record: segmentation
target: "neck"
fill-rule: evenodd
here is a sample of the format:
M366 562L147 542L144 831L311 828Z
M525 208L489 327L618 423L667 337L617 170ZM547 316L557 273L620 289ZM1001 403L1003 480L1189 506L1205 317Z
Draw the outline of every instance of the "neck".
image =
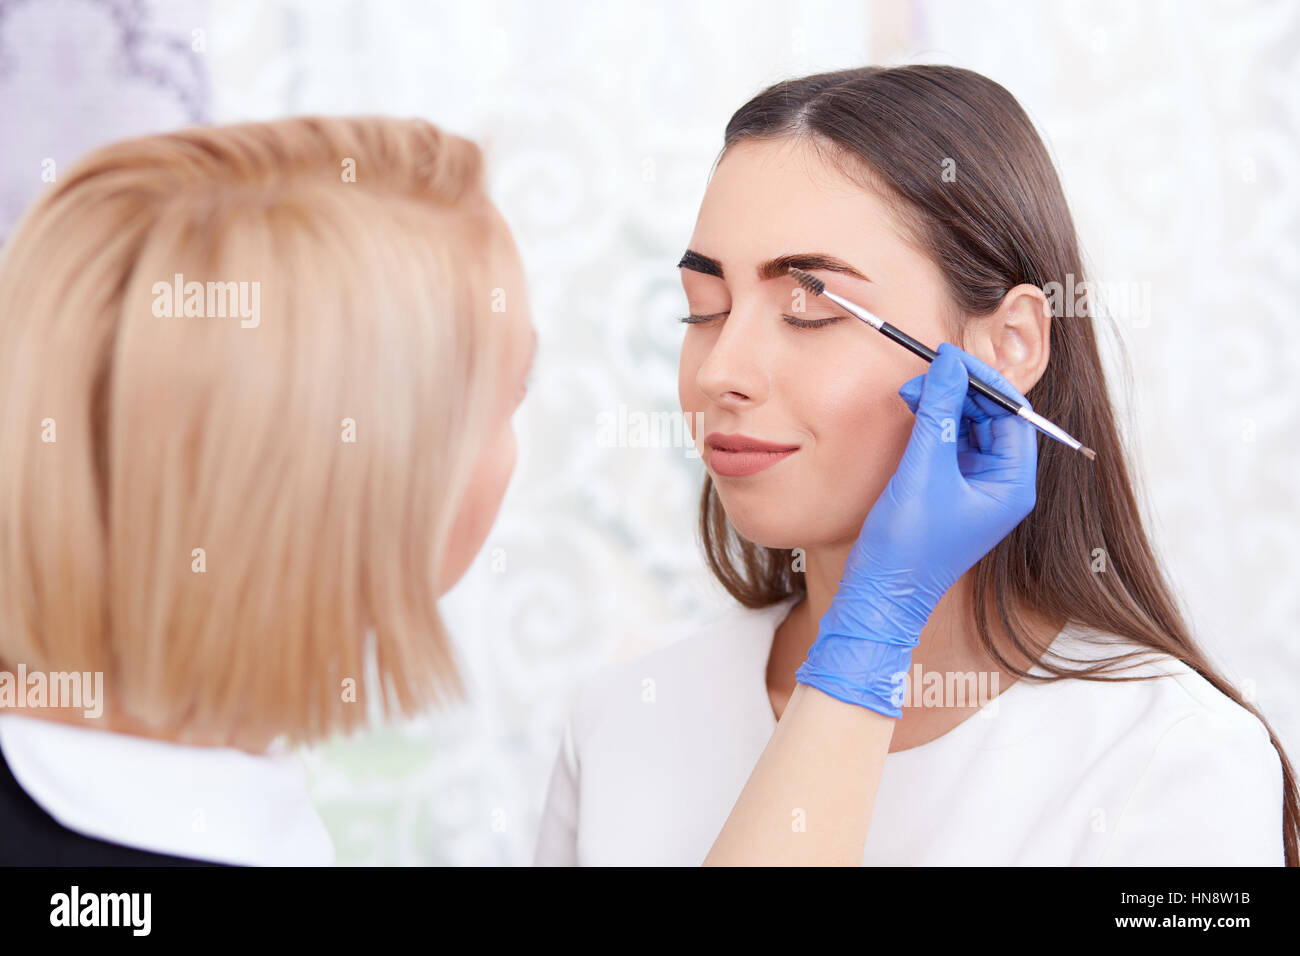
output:
M973 609L970 602L971 582L969 572L947 591L935 607L919 637L919 642L912 655L913 665L922 664L924 670L952 669L955 665L969 660L978 642L975 638ZM818 550L810 555L807 565L808 611L812 616L807 636L809 647L816 637L818 624L830 606L838 587L852 544L846 543Z

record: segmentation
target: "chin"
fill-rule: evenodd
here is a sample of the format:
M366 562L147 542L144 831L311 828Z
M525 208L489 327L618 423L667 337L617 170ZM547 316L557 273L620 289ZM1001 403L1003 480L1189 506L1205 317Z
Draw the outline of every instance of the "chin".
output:
M809 541L809 522L801 519L797 512L779 507L772 503L740 502L734 500L737 496L718 493L731 525L741 537L759 546L778 549L807 548L816 544Z
M731 525L741 537L759 546L777 549L801 548L805 551L834 544L851 543L858 537L871 503L854 502L837 505L827 503L824 497L807 493L777 500L770 495L752 496L725 491L715 481L715 487Z

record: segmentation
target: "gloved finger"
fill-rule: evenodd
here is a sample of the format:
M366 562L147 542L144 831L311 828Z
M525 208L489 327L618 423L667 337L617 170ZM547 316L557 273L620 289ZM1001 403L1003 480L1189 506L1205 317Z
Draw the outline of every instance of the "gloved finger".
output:
M992 424L996 420L992 416L976 420L972 419L970 423L971 432L973 436L972 440L977 450L983 452L991 449L993 442Z
M1022 404L1030 405L1025 396L998 371L977 357L963 350L951 343L943 342L937 350L941 354L948 350L959 357L972 377L977 377L1002 393ZM998 418L1012 413L973 389L969 392L973 402L988 415Z
M1005 413L997 404L971 389L967 394L962 411L963 429L967 422L986 422L996 414L1001 415ZM900 396L914 415L920 398L922 376L918 376L915 380L911 380L899 389Z
M899 388L898 393L914 414L921 396L924 374L920 374L910 379Z
M970 374L980 376L989 384L1025 404L1032 410L1032 404L999 372L977 358L949 343L941 343L939 351L944 351L944 346L959 352ZM967 399L963 406L962 417L977 423L993 418L1002 417L1011 413L972 388L968 392ZM898 393L910 410L915 414L925 376L921 374L910 379L901 386Z
M955 470L957 466L958 432L961 421L961 411L970 382L965 367L957 356L951 353L939 353L923 377L922 393L916 409L916 418L908 445L900 462L898 475L908 482L917 481L934 466L945 467L949 465Z
M981 421L987 422L988 416L974 407L971 398L972 393L968 392L966 402L958 429L958 447L959 461L961 455L972 449L972 440L977 443L972 450L979 450L978 437L972 438L971 426ZM899 393L914 415L916 413L925 376L918 375L900 387Z
M955 348L947 352L941 351L938 358L932 363L924 378L921 398L918 404L917 415L936 427L942 427L951 423L951 427L955 428L969 388L969 375L960 356L960 351Z
M985 454L996 459L1022 466L1027 462L1036 464L1038 430L1029 422L1015 415L1008 415L989 422L991 434L991 444Z
M988 421L989 441L978 451L962 456L958 464L969 485L1001 500L1016 498L1028 501L1032 507L1036 488L1037 444L1038 432L1033 425L1018 416L1009 414Z
M915 415L927 374L922 373L904 383L897 392ZM983 413L977 408L969 406L963 409L963 414L979 415Z

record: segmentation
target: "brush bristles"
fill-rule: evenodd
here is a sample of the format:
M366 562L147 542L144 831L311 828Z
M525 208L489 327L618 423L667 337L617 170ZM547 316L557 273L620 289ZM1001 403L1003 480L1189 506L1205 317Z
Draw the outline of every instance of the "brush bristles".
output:
M806 272L795 267L791 266L789 272L801 286L814 295L818 296L822 295L825 289L825 283Z
M1095 460L1096 456L1095 451L1090 448L1084 446L1080 448L1081 453L1085 455L1090 460Z

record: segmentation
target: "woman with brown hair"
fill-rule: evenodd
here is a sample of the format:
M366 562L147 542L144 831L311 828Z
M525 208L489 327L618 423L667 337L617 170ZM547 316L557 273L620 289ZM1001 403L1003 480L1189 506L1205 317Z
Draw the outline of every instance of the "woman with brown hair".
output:
M1135 501L1090 319L1050 307L1050 284L1079 287L1085 274L1070 213L1048 153L1023 110L1005 89L977 73L944 65L845 70L776 83L733 115L680 270L691 313L681 353L679 392L707 468L699 525L710 568L742 609L650 655L608 666L583 687L556 763L537 851L538 863L834 862L876 864L1297 864L1297 793L1292 767L1266 721L1214 667L1192 637L1152 552ZM890 536L872 530L881 514L903 512L898 493L933 379L949 373L937 358L918 389L924 363L824 300L803 300L785 266L813 271L826 285L951 357L1032 402L1033 409L1097 451L1094 463L1054 440L1037 443L1034 508L973 562L925 592L930 565L895 557L960 513L960 502L937 494L927 518ZM838 632L848 620L863 638L874 626L912 652L895 656L901 701L819 674L830 661L848 675L863 661ZM901 581L893 593L853 604L845 594L870 578L873 561ZM987 425L971 421L952 473L987 453ZM858 706L826 712L816 734L806 730L814 687ZM726 832L740 820L757 836L742 844Z

